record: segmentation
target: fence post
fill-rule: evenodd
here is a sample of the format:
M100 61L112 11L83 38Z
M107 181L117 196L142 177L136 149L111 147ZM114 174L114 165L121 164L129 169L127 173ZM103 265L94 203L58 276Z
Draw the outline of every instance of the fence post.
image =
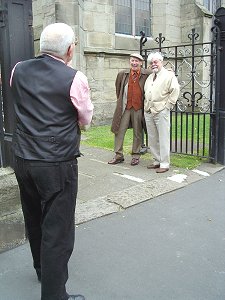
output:
M217 44L217 66L216 64L217 72L216 70L217 75L216 80L217 80L216 87L216 107L217 125L216 123L217 131L217 136L216 138L217 142L216 157L218 163L225 165L225 95L224 74L224 70L223 66L225 65L225 8L221 7L215 12L215 18L214 22L218 29Z
M9 83L12 67L18 62L22 60L28 59L34 56L33 34L32 23L32 0L21 1L7 0L0 0L0 57L2 81L2 97L1 102L2 108L0 107L1 111L0 126L0 162L2 167L13 166L13 156L11 151L12 135L14 128L14 114L13 99ZM2 109L4 112L4 120L2 114Z
M1 67L0 69L0 167L4 167L5 165L5 155L4 138L4 132L3 115L2 98L2 90L1 73Z

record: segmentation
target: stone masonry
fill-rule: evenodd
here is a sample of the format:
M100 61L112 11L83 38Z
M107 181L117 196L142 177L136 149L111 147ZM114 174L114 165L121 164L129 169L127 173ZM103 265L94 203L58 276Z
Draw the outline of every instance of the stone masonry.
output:
M74 67L84 72L88 78L91 90L91 96L95 107L95 111L93 121L93 125L110 124L115 106L116 99L115 92L115 79L117 74L121 69L129 67L129 54L134 51L139 51L140 37L134 36L128 36L115 33L115 9L113 0L33 0L33 20L35 47L36 55L39 51L38 45L40 33L43 27L53 22L65 22L72 26L79 40L73 62ZM163 44L164 46L175 45L189 42L187 35L191 33L191 29L195 28L202 41L208 42L211 38L211 30L213 16L203 5L203 0L151 0L151 27L152 37L148 37L145 47L150 48L158 47L155 39L161 32L166 39ZM225 6L225 0L221 2Z

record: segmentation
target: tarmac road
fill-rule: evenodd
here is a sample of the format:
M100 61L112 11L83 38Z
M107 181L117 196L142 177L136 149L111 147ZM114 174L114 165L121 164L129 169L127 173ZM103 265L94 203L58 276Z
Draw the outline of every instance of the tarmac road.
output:
M215 174L181 188L133 206L125 210L78 225L76 231L76 245L69 265L70 277L67 284L69 293L80 293L85 295L87 300L225 300L225 219L224 215L225 207L225 170L223 169ZM0 300L40 300L40 286L33 271L31 258L28 243L1 254L0 259Z

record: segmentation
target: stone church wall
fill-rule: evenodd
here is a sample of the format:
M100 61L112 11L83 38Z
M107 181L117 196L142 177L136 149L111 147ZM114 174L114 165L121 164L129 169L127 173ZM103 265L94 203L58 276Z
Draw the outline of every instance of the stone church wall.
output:
M115 33L115 9L113 0L33 0L33 18L35 46L35 53L38 54L39 50L39 41L40 33L45 25L55 22L64 22L72 26L78 38L78 44L76 47L73 62L73 66L85 73L88 78L91 91L91 95L95 108L93 123L94 125L105 124L110 124L116 103L115 88L115 81L117 73L122 69L129 68L129 53L139 51L140 37L127 36ZM192 28L196 28L201 37L206 40L210 39L210 31L212 20L212 15L202 5L202 1L188 0L151 0L152 24L152 37L148 37L148 40L145 45L146 48L157 47L157 43L154 40L161 32L165 38L164 46L174 45L188 42L187 37Z

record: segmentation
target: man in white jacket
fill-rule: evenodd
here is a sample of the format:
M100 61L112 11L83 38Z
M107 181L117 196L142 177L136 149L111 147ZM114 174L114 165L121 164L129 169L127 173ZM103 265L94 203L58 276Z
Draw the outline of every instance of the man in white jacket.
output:
M149 145L151 153L154 159L154 163L146 167L149 169L156 169L156 173L163 173L169 170L170 162L170 111L176 103L180 90L178 82L174 72L163 67L163 56L158 52L149 54L148 59L148 64L152 71L151 75L147 79L144 86L145 96L144 108L145 114L145 119L147 128Z

